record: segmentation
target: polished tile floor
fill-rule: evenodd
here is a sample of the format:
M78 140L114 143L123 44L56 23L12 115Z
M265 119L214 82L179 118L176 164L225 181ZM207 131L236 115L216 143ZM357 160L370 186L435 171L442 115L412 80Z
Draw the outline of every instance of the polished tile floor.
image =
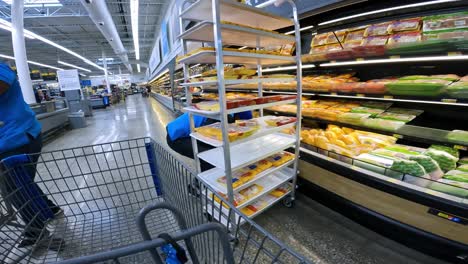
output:
M333 211L303 196L299 196L296 206L291 210L278 204L254 220L266 229L298 252L316 263L415 263L444 263L435 259L420 253L379 235L361 226ZM165 146L165 125L174 118L174 114L152 98L143 98L138 94L129 97L126 102L101 110L95 110L93 116L87 119L88 124L86 128L67 131L59 135L45 145L44 151L84 146L142 137L151 137ZM174 154L188 162L190 161L178 155Z

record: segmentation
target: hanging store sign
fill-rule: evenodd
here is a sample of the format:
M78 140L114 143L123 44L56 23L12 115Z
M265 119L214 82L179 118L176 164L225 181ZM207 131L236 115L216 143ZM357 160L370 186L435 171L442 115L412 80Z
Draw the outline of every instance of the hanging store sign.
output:
M61 91L78 90L82 89L81 88L79 77L78 70L74 69L75 70L69 70L57 71L59 85Z

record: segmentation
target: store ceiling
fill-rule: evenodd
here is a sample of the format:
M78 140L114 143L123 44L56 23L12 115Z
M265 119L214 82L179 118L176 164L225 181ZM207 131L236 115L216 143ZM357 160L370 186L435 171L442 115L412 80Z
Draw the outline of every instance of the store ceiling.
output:
M108 58L114 58L109 63L108 67L111 72L118 73L120 67L123 73L128 73L127 68L121 63L119 58L92 20L88 17L87 13L80 0L47 0L51 5L41 5L36 2L45 2L45 0L25 0L24 25L26 29L55 42L75 52L97 64L102 66L102 49ZM141 61L147 63L156 37L159 32L161 16L163 16L170 0L139 0L139 37ZM26 39L26 45L28 60L67 69L69 67L58 64L59 60L91 70L93 73L81 72L87 75L103 75L102 71L67 53L35 39ZM106 3L125 49L128 53L129 61L134 62L135 56L132 31L131 27L130 0L110 0ZM11 33L0 28L0 54L13 56ZM10 4L12 0L0 0L0 18L11 22ZM133 69L136 74L136 64L132 64ZM37 66L30 65L30 69L37 69ZM142 67L141 72L145 72L146 68Z

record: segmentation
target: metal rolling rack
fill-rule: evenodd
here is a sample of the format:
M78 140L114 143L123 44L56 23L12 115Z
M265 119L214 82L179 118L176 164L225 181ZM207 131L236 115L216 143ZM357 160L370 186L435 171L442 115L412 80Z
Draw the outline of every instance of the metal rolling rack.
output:
M181 35L179 37L182 43L183 55L187 53L186 41L214 42L216 51L204 51L185 57L179 61L183 64L184 76L184 83L179 84L186 87L187 107L183 110L189 113L193 149L199 179L216 189L225 193L229 202L234 205L234 193L256 182L262 182L266 183L262 192L242 204L240 208L252 203L276 188L288 182L292 185L290 191L250 217L255 216L275 203L282 200L286 206L292 206L295 198L295 189L299 156L301 117L301 111L297 111L296 132L294 136L289 136L277 133L278 129L268 130L264 129L241 142L230 142L228 136L228 114L259 109L262 117L258 119L263 119L263 108L281 104L294 103L301 109L302 79L302 65L300 52L294 56L284 56L223 50L223 45L249 46L258 49L275 42L281 45L286 42L291 43L295 42L297 50L301 50L299 23L296 7L293 1L288 0L293 12L293 19L284 18L264 12L260 9L230 0L198 0L186 8L183 3L180 8ZM237 83L253 82L258 84L258 96L262 96L262 82L280 81L279 79L270 80L262 77L262 66L288 63L297 65L297 99L230 109L226 108L226 92L225 85L237 81L224 79L224 63L233 64L248 64L252 67L256 65L259 78L250 80L238 80ZM227 182L232 182L232 173L235 169L248 165L293 146L295 147L295 156L294 160L278 168L266 171L257 176L254 180L234 189L231 183L220 187L213 183L217 177L226 176ZM192 97L189 86L217 85L219 94L220 112L201 111L191 107ZM193 114L220 120L222 131L222 141L207 140L194 132ZM217 81L190 83L189 64L203 63L216 64L217 70ZM273 30L288 26L295 26L295 37L252 28L248 26ZM197 146L197 139L216 147L211 150L199 153ZM215 168L201 173L199 161L200 158L216 166ZM185 20L197 21L204 20L187 31L183 28ZM237 24L225 24L220 21L229 21ZM286 167L292 164L293 170ZM290 81L284 77L281 81Z

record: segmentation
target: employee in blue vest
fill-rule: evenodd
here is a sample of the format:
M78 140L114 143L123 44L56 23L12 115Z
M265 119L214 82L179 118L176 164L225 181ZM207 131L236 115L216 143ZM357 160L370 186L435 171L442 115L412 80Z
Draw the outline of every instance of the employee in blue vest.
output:
M41 125L36 118L35 114L24 100L16 74L12 71L8 65L0 63L0 161L11 156L23 154L36 154L31 156L33 164L37 163L42 148ZM44 228L44 224L38 217L33 217L37 213L29 202L29 197L25 197L24 191L16 188L13 177L13 175L3 175L5 178L3 191L8 193L2 195L5 199L15 207L24 222L29 225L29 229L25 230L23 239L19 245L20 248L31 247L48 236L48 232L40 232ZM33 182L36 174L36 165L30 165L26 169L32 181L49 207L56 216L63 214L63 211L51 201L47 197L38 186Z
M190 129L189 116L187 112L174 120L166 126L167 134L167 142L169 146L175 151L180 154L190 158L194 158L192 145L190 135ZM195 128L211 124L218 121L211 119L205 117L194 115L194 124ZM252 111L247 111L245 112L237 113L237 114L228 116L229 122L233 122L237 119L244 120L252 119ZM209 145L202 142L198 141L198 152L202 152L206 150L213 148L213 147ZM202 172L209 169L214 167L213 166L200 159L200 165Z

